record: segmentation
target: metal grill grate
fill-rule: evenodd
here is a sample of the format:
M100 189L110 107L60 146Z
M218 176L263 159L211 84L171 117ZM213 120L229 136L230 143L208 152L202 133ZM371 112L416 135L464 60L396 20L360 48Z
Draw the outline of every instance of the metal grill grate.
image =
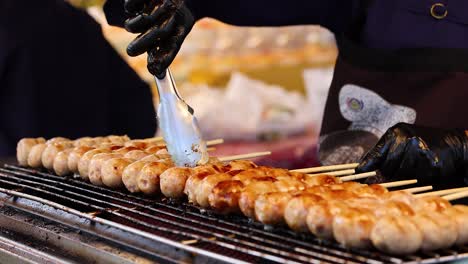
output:
M240 216L227 217L202 210L186 203L176 202L166 199L150 199L89 184L80 180L55 176L44 172L8 165L0 169L0 192L13 197L19 197L38 202L86 219L91 222L113 227L146 239L160 242L172 247L207 256L216 260L231 262L324 263L431 263L468 258L468 248L460 248L400 258L370 251L358 251L346 249L335 243L321 241L309 235L297 234L282 228L266 227Z

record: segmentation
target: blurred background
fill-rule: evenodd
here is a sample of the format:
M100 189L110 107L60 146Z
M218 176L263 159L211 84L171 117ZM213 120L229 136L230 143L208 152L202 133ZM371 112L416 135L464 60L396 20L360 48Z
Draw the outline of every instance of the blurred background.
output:
M263 164L292 168L302 167L317 164L316 146L327 93L333 74L332 70L337 54L334 37L328 30L315 26L302 26L271 28L260 28L236 27L224 24L212 19L203 19L196 24L171 67L173 73L182 95L194 109L205 139L224 138L227 144L217 147L216 154L222 155L269 150L273 152L272 156L256 161ZM103 0L67 0L75 7L86 11L101 25L104 36L124 59L152 89L155 105L158 99L155 85L152 76L147 72L145 55L134 58L127 56L125 52L126 46L135 36L120 28L108 26L102 8Z

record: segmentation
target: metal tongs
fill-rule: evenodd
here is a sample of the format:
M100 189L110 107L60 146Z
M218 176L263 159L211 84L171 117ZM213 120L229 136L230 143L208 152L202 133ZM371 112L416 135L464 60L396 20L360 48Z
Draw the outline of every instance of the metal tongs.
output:
M157 115L157 119L165 141L167 149L173 160L177 166L190 167L207 163L209 158L207 151L206 142L202 139L201 134L197 120L194 115L194 111L181 97L177 89L171 73L167 68L166 73L162 79L155 76L157 87L159 94L159 103Z

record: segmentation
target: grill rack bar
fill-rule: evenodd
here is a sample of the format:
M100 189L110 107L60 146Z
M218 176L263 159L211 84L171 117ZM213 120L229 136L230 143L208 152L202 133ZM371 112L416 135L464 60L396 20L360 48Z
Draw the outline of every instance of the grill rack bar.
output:
M15 184L17 186L50 195L54 195L58 198L66 199L79 204L90 207L95 210L108 212L124 219L138 223L142 226L161 231L189 237L200 241L214 243L229 248L234 248L231 246L217 240L212 240L209 236L210 234L218 239L229 240L235 243L240 243L251 248L261 249L263 252L257 252L249 249L245 250L239 246L234 249L257 256L261 256L272 261L280 262L291 261L295 259L298 261L308 262L316 260L320 260L320 255L316 254L311 254L304 249L300 249L303 255L309 255L309 257L304 257L298 254L292 254L286 251L291 248L285 248L283 252L272 248L274 246L280 246L275 242L270 244L272 247L270 248L244 241L224 236L220 234L204 232L207 237L197 235L166 228L150 225L146 223L122 214L113 209L111 211L107 208L89 204L85 202L77 200L61 195L44 190L42 188L50 188L56 191L66 193L73 194L53 186L46 186L43 184L10 176L0 173L0 178L6 177L12 179L22 182L25 182L41 186L41 188L34 187L19 183ZM95 202L105 203L119 208L120 209L127 210L139 213L133 210L106 202L101 202L94 198L88 198ZM96 215L87 213L88 219L94 221ZM286 257L290 259L278 257L272 255L268 255L265 252ZM11 182L0 179L2 183L11 184ZM320 261L333 261L329 256L328 259L323 259ZM336 257L338 261L340 257L343 259L347 257L346 255ZM178 225L177 228L188 228L184 225ZM202 231L193 227L192 230L202 233ZM166 219L157 218L158 220L167 221ZM47 204L51 206L56 207L55 204ZM66 212L74 213L74 211L69 210ZM82 195L77 195L83 198L87 198ZM365 261L365 259L360 259L360 261ZM63 207L58 208L63 210Z
M249 239L268 244L274 247L280 247L284 250L290 250L291 248L285 245L279 244L275 241L274 242L263 239L259 237L250 235L230 229L224 228L218 225L216 226L210 225L192 218L188 218L170 213L161 210L157 210L151 207L142 205L135 203L131 203L126 200L87 190L66 183L56 182L34 176L29 177L39 181L44 181L54 183L57 185L61 185L68 186L74 189L79 189L92 194L99 195L105 198L118 200L124 203L129 203L140 208L149 209L154 212L176 217L182 220L196 224L209 227L212 229L216 229ZM286 238L287 242L295 242L300 245L294 248L294 250L302 254L317 258L317 252L314 255L305 249L312 248L318 251L324 250L319 247L305 243L297 243L298 241ZM97 202L105 203L108 205L116 207L120 209L126 210L149 217L165 222L167 221L166 219L157 217L143 213L118 205L99 201L94 198L88 198ZM347 252L339 251L335 251L328 248L326 254L341 258L354 257ZM285 239L285 237L275 235L274 239ZM219 234L215 234L214 236L220 238L225 238ZM250 246L259 247L261 245L255 244L250 244ZM271 253L282 254L278 250ZM261 233L270 235L273 233L265 232ZM101 208L93 208L97 210L106 210ZM36 182L30 182L35 184L43 185ZM367 259L363 258L358 261L364 261ZM265 248L264 249L271 252L271 249ZM186 224L180 227L187 228ZM82 195L79 195L80 197L87 198ZM397 260L393 262L399 263L399 261ZM3 176L0 172L0 178ZM250 230L258 231L259 230L251 229ZM233 239L234 242L240 242ZM305 261L309 260L301 258ZM15 178L14 176L9 178ZM0 182L4 182L1 179ZM59 188L57 191L61 191Z
M164 222L166 219L137 211L135 209L145 209L151 212L174 218L178 221L182 221L208 228L221 233L215 233L216 241L196 233L200 231L206 235L206 231L197 227L189 233L177 233L200 241L218 246L225 247L251 255L272 261L309 262L318 261L336 263L342 263L343 261L361 263L400 263L404 262L425 263L435 262L423 256L411 256L403 259L372 252L347 250L334 243L322 242L309 236L302 237L280 228L275 228L275 233L265 231L263 225L251 222L245 218L236 217L234 221L225 217L221 218L199 212L199 208L185 203L174 205L169 201L160 201L156 199L149 199L96 186L78 180L56 176L46 173L10 165L6 165L4 170L0 168L0 182L16 187L31 188L28 184L34 184L42 187L31 190L44 194L45 189L64 192L71 195L77 195L81 198L91 199L102 204L103 201L80 194L82 192L105 199L109 199L114 202L104 202L114 208L107 208L94 205L93 209L99 211L104 217L108 214L120 217L129 217L121 214L122 210L130 213L144 216ZM69 207L68 211L95 222L98 218L103 224L116 223L118 228L133 229L133 228L99 217L90 215ZM168 244L202 254L211 254L214 258L219 259L219 255L202 249L196 246L187 245L168 239L172 242ZM1 188L0 191L12 195L42 202L55 203L48 200L44 199L18 191ZM445 254L441 253L439 259L454 259L458 257L468 257L463 254L453 255L455 251L446 251ZM159 226L150 225L151 228L166 232L173 233L172 229L163 229ZM63 205L56 203L50 206L62 209ZM237 238L222 235L227 232L239 237ZM284 245L278 245L278 241L287 242L291 247ZM137 229L129 230L137 234L145 232ZM123 203L131 207L126 207L118 203ZM228 260L238 262L238 258ZM148 233L153 240L155 235ZM182 223L182 227L187 228L186 224ZM57 185L68 189L60 189ZM71 199L62 195L63 199ZM239 242L241 246L233 246ZM207 224L214 221L213 225ZM176 215L176 211L182 215ZM250 241L256 241L253 245ZM452 255L446 256L447 252ZM213 236L213 231L209 234Z

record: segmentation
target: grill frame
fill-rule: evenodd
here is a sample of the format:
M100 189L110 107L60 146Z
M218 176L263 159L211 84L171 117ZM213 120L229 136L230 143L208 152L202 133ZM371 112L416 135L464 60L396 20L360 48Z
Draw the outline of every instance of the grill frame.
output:
M233 263L263 262L318 263L432 263L468 258L468 248L453 249L432 253L428 253L400 258L370 251L359 251L345 249L335 243L321 241L309 235L298 235L283 228L265 229L264 225L252 222L243 217L227 217L213 214L183 202L174 202L167 199L152 199L92 185L77 179L60 177L49 173L6 164L0 171L0 192L12 197L3 201L11 206L18 205L18 198L31 201L58 209L61 214L71 214L89 222L78 227L87 232L97 225L106 226L152 241L156 241L170 247L218 261ZM126 241L117 234L113 242ZM91 210L77 210L76 206L93 209ZM131 242L121 243L125 247L132 247ZM54 197L63 203L58 203L47 197ZM37 215L41 215L41 209L32 212ZM181 241L191 242L197 239L197 243L187 244ZM93 234L109 239L102 233ZM71 197L78 197L82 200L77 200ZM141 224L135 228L134 223ZM148 250L137 247L137 250ZM21 208L30 212L31 209ZM54 194L52 190L59 192ZM94 203L84 202L88 200Z

